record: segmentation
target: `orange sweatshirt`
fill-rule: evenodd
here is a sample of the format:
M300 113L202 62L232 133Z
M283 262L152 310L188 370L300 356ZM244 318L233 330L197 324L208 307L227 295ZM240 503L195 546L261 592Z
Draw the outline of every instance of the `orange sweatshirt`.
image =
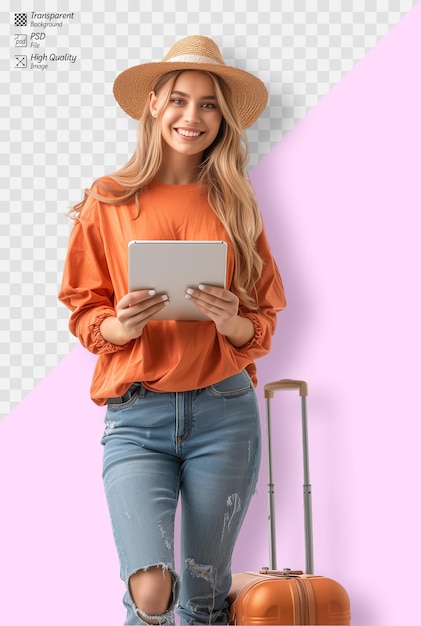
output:
M233 249L225 229L211 208L200 184L171 185L154 182L139 196L140 210L139 216L134 202L119 206L109 205L89 197L71 231L59 298L71 311L69 326L71 331L89 351L98 355L91 387L91 398L97 405L104 405L108 398L122 396L133 382L138 381L151 390L162 392L174 392L203 388L247 368L255 386L257 384L254 360L268 353L276 324L276 314L286 306L282 282L276 263L272 257L264 230L258 240L258 250L264 261L264 270L257 286L259 310L255 313L241 306L239 314L251 319L255 328L255 336L245 345L237 349L223 336L218 333L213 321L151 321L145 326L141 337L123 346L117 346L104 340L100 332L100 324L106 316L116 316L115 305L127 293L128 273L128 242L135 239L225 240L228 244L227 281L228 289L232 279L234 263ZM107 178L107 185L115 184Z

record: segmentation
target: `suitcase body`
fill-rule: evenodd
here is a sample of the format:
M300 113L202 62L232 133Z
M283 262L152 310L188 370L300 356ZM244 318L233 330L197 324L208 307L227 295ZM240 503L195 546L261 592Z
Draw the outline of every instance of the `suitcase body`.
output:
M282 380L267 384L264 388L267 406L268 458L269 469L268 502L270 568L265 568L259 572L249 572L233 575L231 588L227 598L230 606L230 624L267 626L272 625L309 625L313 626L322 625L348 626L351 622L349 595L338 582L326 577L314 575L313 568L312 515L308 452L307 419L306 408L307 385L304 381ZM274 514L274 485L272 479L271 426L270 409L270 401L275 391L284 389L298 389L301 397L304 475L304 521L306 556L306 573L287 569L280 571L276 569L276 544Z
M321 576L303 574L299 575L279 575L269 573L254 573L234 574L232 585L228 598L231 607L230 612L230 624L255 625L312 625L350 625L350 614L348 594L342 586L334 580Z

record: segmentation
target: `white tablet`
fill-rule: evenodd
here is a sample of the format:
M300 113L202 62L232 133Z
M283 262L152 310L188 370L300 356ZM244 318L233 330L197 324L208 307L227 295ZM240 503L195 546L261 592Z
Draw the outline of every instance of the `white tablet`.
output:
M129 291L144 289L153 289L158 293L167 293L170 303L157 314L153 319L170 320L210 320L190 300L185 298L185 292L187 288L192 287L197 288L199 284L213 285L222 287L226 287L226 270L227 244L223 241L189 241L167 240L137 240L129 242Z

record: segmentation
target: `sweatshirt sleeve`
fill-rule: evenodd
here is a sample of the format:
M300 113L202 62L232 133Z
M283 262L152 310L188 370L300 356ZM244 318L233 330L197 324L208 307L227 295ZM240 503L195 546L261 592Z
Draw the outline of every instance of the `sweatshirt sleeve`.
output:
M80 217L74 224L70 236L63 274L61 287L58 296L59 300L69 308L71 312L69 323L69 329L79 340L82 345L94 354L109 353L124 350L129 344L118 346L105 341L100 331L100 326L105 317L116 316L113 287L109 272L105 253L102 238L97 224Z
M286 307L286 302L283 284L278 267L271 253L265 230L263 230L257 242L257 249L263 260L264 264L261 276L256 286L258 305L258 311L252 311L242 306L240 308L240 315L248 318L253 322L255 329L255 333L253 338L238 350L254 360L267 354L270 349L273 335L275 331L277 322L277 314Z

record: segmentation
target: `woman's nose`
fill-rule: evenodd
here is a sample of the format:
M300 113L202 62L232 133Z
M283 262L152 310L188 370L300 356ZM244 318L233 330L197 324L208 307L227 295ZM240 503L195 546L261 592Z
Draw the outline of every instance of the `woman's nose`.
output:
M183 116L184 121L195 124L199 122L200 118L198 110L195 104L191 103L189 105L185 107L184 111Z

